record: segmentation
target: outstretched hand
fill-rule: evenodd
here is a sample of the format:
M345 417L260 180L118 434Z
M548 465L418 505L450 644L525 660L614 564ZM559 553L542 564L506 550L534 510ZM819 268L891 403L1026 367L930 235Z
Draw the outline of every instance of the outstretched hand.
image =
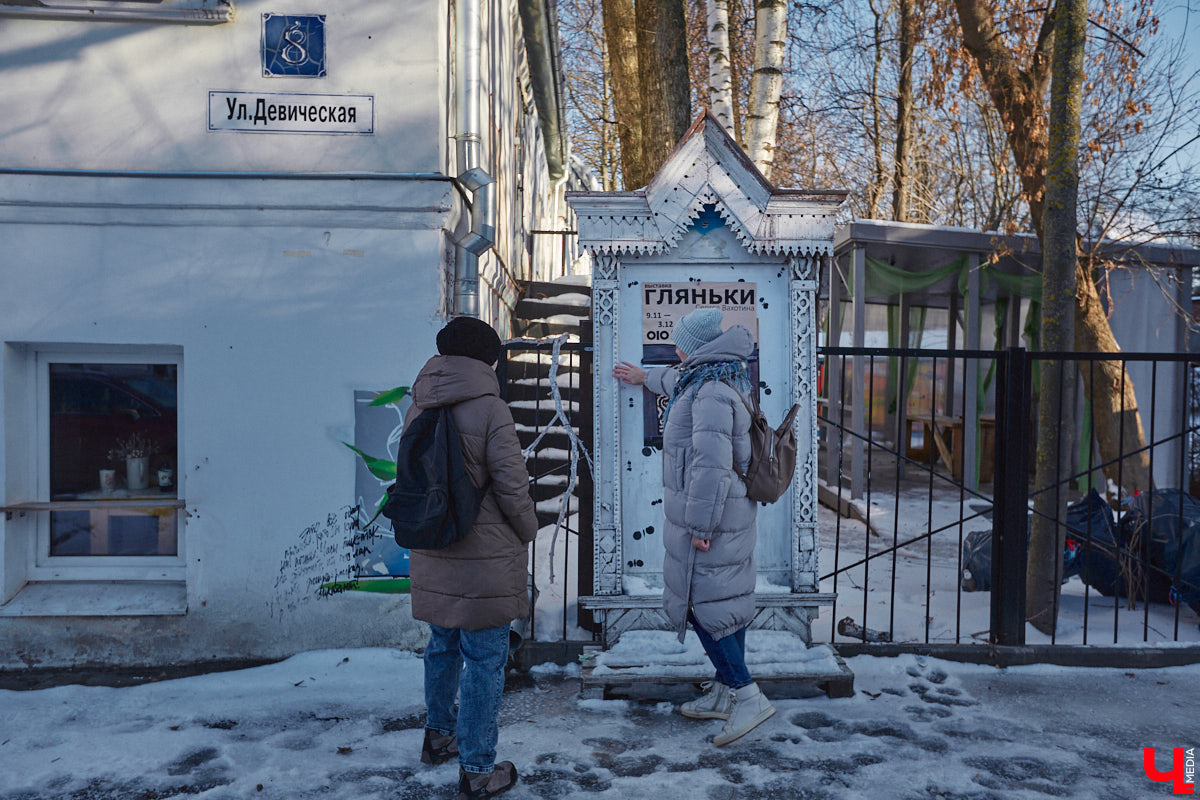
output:
M622 361L613 368L613 377L629 385L643 385L646 377L646 371L637 366L630 363Z

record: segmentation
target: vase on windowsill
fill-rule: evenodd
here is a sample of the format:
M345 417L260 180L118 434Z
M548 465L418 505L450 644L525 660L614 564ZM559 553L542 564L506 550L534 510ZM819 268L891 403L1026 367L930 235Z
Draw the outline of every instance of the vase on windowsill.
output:
M149 484L149 456L126 458L126 483L129 490L133 491L146 489Z

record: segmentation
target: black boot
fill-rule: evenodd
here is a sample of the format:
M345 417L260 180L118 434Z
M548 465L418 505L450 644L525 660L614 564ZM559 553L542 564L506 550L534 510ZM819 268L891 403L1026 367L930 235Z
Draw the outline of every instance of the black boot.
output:
M430 729L425 729L421 758L422 763L430 765L439 765L457 757L459 753L455 736L449 736Z
M460 778L458 792L458 800L484 800L495 797L513 788L518 783L518 775L512 762L505 761L495 764L493 771L485 774L473 773L460 769Z

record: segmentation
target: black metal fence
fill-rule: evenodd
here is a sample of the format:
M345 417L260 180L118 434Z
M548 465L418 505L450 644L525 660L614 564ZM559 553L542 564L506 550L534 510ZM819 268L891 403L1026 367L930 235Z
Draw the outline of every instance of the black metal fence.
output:
M838 602L818 624L827 624L831 641L881 645L1059 645L1200 643L1200 504L1191 493L1197 479L1197 373L1193 355L1065 353L836 347L823 349L821 499L839 512L821 522L822 591L837 591ZM1056 628L1046 637L1026 626L1027 539L1034 516L1048 519L1055 536ZM1036 423L1042 372L1053 362L1063 363L1057 475L1035 477Z
M591 594L591 513L592 481L588 450L591 444L591 345L562 337L508 341L497 369L502 396L510 407L527 461L540 532L531 549L531 614L524 636L531 642L550 642L563 647L592 641L590 619L582 618L578 606L581 585L587 584L582 594Z

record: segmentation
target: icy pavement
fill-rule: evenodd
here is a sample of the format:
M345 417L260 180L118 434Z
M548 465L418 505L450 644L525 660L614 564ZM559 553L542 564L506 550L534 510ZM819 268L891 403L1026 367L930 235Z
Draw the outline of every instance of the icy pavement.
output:
M523 779L507 798L688 798L686 800L870 798L1077 798L1122 800L1172 796L1169 784L1150 782L1142 768L1142 747L1156 747L1159 770L1169 768L1169 749L1200 747L1200 666L1135 671L1037 666L997 669L913 656L890 658L860 656L847 660L856 677L854 698L776 700L779 713L740 742L718 750L709 743L721 723L685 720L664 700L579 700L578 669L544 665L511 680L502 708L499 756L515 762ZM419 762L423 714L420 658L410 653L380 649L311 652L268 666L124 688L69 686L33 691L0 691L0 800L157 800L174 797L233 798L453 798L456 766L424 767Z

